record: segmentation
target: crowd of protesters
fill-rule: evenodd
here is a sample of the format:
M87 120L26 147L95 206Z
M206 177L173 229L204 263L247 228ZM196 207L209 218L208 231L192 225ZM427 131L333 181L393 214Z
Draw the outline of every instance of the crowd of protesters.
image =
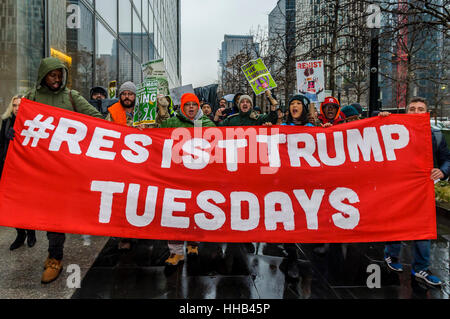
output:
M195 94L187 93L182 96L180 105L176 107L169 96L158 95L156 124L149 126L138 126L140 130L151 127L171 128L182 127L194 127L194 121L201 121L203 127L244 126L269 126L276 125L329 127L361 119L363 113L361 105L356 103L342 107L336 97L328 96L320 105L319 111L310 107L310 100L304 95L298 94L290 97L285 113L269 90L265 94L270 104L270 111L266 114L262 113L261 109L255 106L252 97L242 92L236 93L230 107L228 101L222 97L218 102L219 108L214 112L211 103L216 101L205 101L201 103ZM136 85L131 82L122 83L118 91L118 98L109 99L107 90L102 87L95 87L90 90L90 96L86 99L78 92L67 87L68 71L65 65L56 58L51 57L41 60L36 85L23 96L33 101L103 119L132 127L134 109L136 101ZM44 264L44 271L41 279L41 283L49 283L57 279L61 271L65 238L65 234L52 232L47 232L48 244L48 256ZM414 262L412 266L412 275L423 280L430 285L441 286L441 280L430 273L430 240L414 241ZM434 180L447 179L450 173L450 152L440 130L432 130L432 139L434 167L429 176ZM0 135L0 174L3 167L9 143L14 137L13 126L22 96L16 95L12 99L4 115ZM387 243L384 254L387 267L396 272L402 272L403 268L399 258L401 249L401 243ZM184 259L184 243L180 241L168 241L170 254L165 264L171 268L180 265ZM36 242L35 230L17 229L17 236L9 250L19 249L27 240L28 247L33 247ZM406 110L408 114L429 112L426 100L416 97L411 100ZM299 258L295 244L283 244L288 260L294 263ZM130 250L133 243L133 239L119 238L119 249ZM198 255L198 242L187 242L187 255ZM250 253L255 251L252 243L244 243ZM318 252L328 250L329 244L318 247ZM378 116L385 117L391 114L382 111Z

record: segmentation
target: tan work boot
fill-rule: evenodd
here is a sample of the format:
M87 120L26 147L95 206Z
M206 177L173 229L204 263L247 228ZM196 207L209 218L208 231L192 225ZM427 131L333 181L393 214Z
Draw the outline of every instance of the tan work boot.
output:
M165 262L165 264L171 266L175 266L179 264L180 262L184 261L184 255L180 255L172 253L169 257Z
M198 246L196 245L187 245L187 254L190 255L195 255L197 256L199 252L198 251Z
M41 283L46 284L50 283L57 279L61 272L63 267L62 266L62 260L57 260L53 258L48 258L45 262L45 269L42 276L41 281Z

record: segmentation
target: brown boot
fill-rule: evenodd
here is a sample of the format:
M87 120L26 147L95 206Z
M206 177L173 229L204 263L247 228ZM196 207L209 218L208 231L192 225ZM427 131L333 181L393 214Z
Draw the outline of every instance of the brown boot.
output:
M61 272L63 267L62 266L62 260L57 260L53 258L47 258L46 262L45 263L45 269L42 276L41 281L41 283L46 284L50 283L57 279Z

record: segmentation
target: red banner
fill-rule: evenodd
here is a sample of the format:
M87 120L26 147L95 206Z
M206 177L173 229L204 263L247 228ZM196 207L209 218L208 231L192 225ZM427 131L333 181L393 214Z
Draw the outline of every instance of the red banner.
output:
M224 242L363 242L430 239L436 238L434 188L430 175L433 164L429 115L392 115L386 118L372 118L327 128L289 126L255 127L152 129L140 130L33 102L23 98L14 128L16 136L10 145L0 186L0 225L4 226L69 233L138 238Z

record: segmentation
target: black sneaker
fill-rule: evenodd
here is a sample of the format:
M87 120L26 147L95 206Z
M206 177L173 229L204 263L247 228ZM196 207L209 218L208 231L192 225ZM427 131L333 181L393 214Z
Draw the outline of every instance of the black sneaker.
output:
M19 248L20 247L24 244L26 237L27 236L24 236L18 235L13 243L11 244L10 249L12 251Z
M31 231L27 231L27 243L28 247L32 247L36 244L36 240L35 231L33 230L29 230Z

